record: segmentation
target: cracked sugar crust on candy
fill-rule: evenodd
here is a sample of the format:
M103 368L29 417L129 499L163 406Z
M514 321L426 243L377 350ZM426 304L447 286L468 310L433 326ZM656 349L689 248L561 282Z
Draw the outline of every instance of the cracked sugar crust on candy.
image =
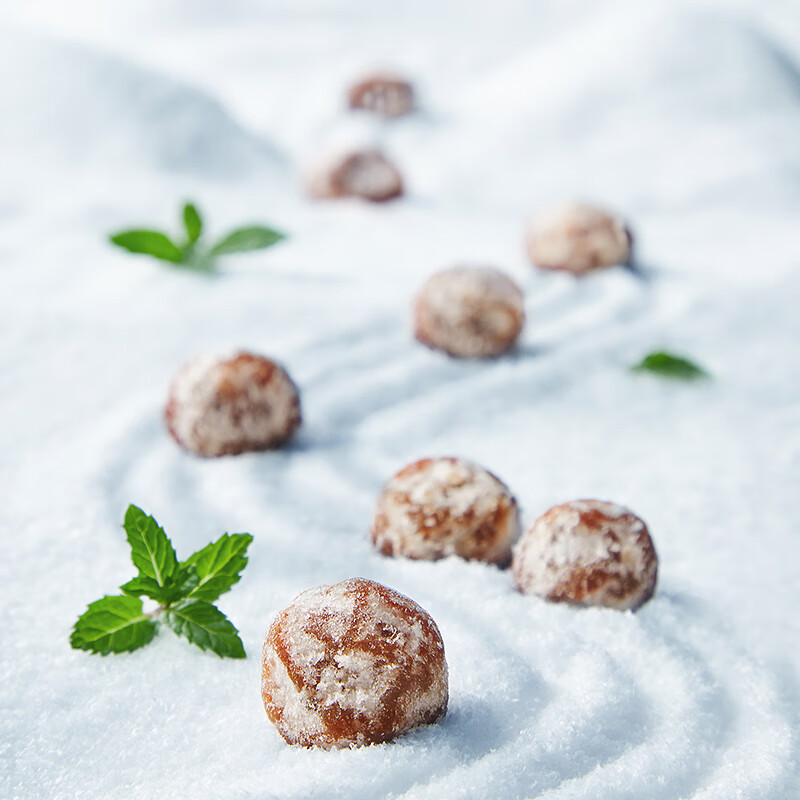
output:
M549 600L590 606L596 605L625 610L636 609L653 596L657 580L657 557L646 523L627 509L612 503L594 500L580 500L553 507L540 518L522 536L514 549L512 569L516 586L521 592L539 595Z
M405 467L386 483L377 504L371 534L373 544L384 555L433 560L452 555L506 566L511 561L511 548L519 534L519 515L516 501L506 486L491 473L479 466L463 459L447 457L423 459Z
M503 272L490 268L468 267L455 267L438 272L430 277L418 292L414 302L414 330L417 340L429 347L443 351L453 357L476 358L496 356L510 349L516 342L525 322L524 299L522 292L513 280Z
M352 109L362 109L374 112L385 117L398 117L409 113L414 109L415 103L414 90L410 83L398 75L382 72L377 72L368 75L349 87L347 95L348 106Z
M628 263L631 254L632 236L624 222L601 208L583 204L572 204L536 218L530 224L526 240L527 252L530 260L535 266L546 269L568 271L578 275L595 269Z
M367 149L331 155L307 169L305 181L308 193L313 197L325 199L356 197L373 202L384 202L401 196L404 191L402 175L392 162L378 150Z
M284 368L270 359L247 352L239 352L230 357L206 356L187 363L176 375L170 387L165 416L169 432L180 445L200 456L213 457L268 449L280 446L290 438L301 422L299 392Z
M416 726L433 723L446 713L448 698L448 673L441 633L430 615L412 600L379 583L357 577L331 586L320 586L300 594L290 606L278 614L268 630L262 653L262 697L267 714L287 743L327 748L357 746L388 741Z

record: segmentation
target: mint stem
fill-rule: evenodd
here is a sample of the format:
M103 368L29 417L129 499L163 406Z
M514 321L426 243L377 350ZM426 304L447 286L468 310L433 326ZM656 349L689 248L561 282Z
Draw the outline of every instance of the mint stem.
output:
M164 604L158 606L155 610L145 615L149 619L155 619L159 617L163 612L169 609L171 604Z

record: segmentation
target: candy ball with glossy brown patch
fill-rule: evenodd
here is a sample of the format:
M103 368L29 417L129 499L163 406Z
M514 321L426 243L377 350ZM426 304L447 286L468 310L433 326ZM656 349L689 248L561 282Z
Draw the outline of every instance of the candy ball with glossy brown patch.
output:
M519 517L517 503L507 487L491 473L479 466L463 459L444 457L422 459L402 469L386 483L377 504L371 534L373 544L384 555L433 560L452 555L488 562L503 566L510 562L512 546L519 534Z
M512 570L516 586L521 592L538 595L552 601L588 606L603 606L622 610L636 609L652 597L657 582L657 556L646 524L631 511L613 503L594 500L579 500L552 507L522 536L514 549Z
M381 151L370 149L332 155L310 167L306 174L306 187L311 196L319 199L358 198L373 202L384 202L401 196L404 191L402 175L392 162Z
M230 357L208 356L189 362L176 375L170 388L165 413L168 430L178 444L200 456L209 457L239 454L248 451L257 451L278 447L289 439L301 422L300 402L297 388L283 367L268 358L247 352L240 352Z
M347 96L348 106L352 109L362 109L374 112L385 117L398 117L410 113L413 109L415 104L414 91L410 83L399 76L383 72L376 72L366 76L352 85L348 90Z
M355 577L332 586L321 586L304 592L272 621L262 651L262 696L267 714L287 743L325 748L358 746L388 741L416 726L433 723L445 714L448 700L448 674L441 634L431 616L412 600L379 583Z
M590 205L572 204L535 218L530 224L526 240L527 253L531 262L536 266L544 269L568 271L578 275L600 268L628 263L631 253L632 236L624 222L603 209Z
M452 357L481 358L497 356L510 349L516 342L525 322L524 300L522 292L513 280L503 272L491 268L455 267L438 272L428 279L418 292L414 302L414 330L417 340L429 347L443 351Z

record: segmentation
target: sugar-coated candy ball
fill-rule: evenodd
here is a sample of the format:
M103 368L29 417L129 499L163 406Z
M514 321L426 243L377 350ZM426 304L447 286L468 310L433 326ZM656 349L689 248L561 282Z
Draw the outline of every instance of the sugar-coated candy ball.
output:
M636 609L653 596L657 579L657 556L646 523L627 509L612 503L594 500L579 500L552 507L522 535L514 550L512 569L516 586L521 592L538 595L552 601L588 606L604 606L623 610Z
M306 173L306 187L311 196L321 199L330 199L355 197L374 202L383 202L402 196L404 189L401 173L381 151L368 149L343 153L330 156L314 165Z
M525 322L524 300L522 292L513 280L502 272L491 268L455 267L436 273L426 281L416 295L413 311L415 336L421 343L444 352L453 357L480 358L496 356L510 349L515 343Z
M366 76L349 87L347 95L348 105L351 109L362 109L374 112L386 117L398 117L407 114L413 110L415 104L414 91L410 83L399 76L383 72L376 72Z
M459 458L441 457L423 459L404 467L385 484L377 504L371 534L373 544L384 555L433 560L452 555L488 562L503 566L510 562L512 547L520 532L517 502L508 489L498 478L478 465Z
M631 253L632 237L624 222L601 208L582 204L572 204L535 218L530 224L526 241L527 252L530 260L535 266L546 269L567 271L581 275L594 269L628 263Z
M433 723L445 714L448 700L448 674L441 634L431 616L412 600L381 584L355 577L332 586L321 586L304 592L276 616L267 633L262 654L262 696L267 714L287 743L325 748L357 746L388 741L416 726Z
M210 457L236 454L278 447L289 439L301 422L300 400L297 388L284 368L268 358L247 352L239 352L230 357L206 356L189 362L177 373L170 387L165 413L168 430L178 444L200 456Z

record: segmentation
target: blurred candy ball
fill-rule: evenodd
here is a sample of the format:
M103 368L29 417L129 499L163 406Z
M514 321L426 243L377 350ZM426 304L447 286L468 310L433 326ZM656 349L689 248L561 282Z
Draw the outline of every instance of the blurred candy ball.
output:
M170 388L165 413L168 430L178 444L200 456L210 457L236 454L278 447L290 438L301 422L300 400L297 388L283 367L268 358L246 352L240 352L230 357L208 356L189 362L176 375Z
M377 72L365 76L348 88L347 99L349 108L368 110L386 117L398 117L407 114L413 110L415 104L414 91L410 83L401 77L389 73Z
M544 269L569 271L578 275L595 269L628 263L631 253L632 236L623 221L600 208L581 204L573 204L533 219L529 227L526 242L527 251L530 261L536 266Z
M524 301L522 291L509 276L493 268L454 267L435 274L426 281L417 293L414 303L414 330L416 338L426 346L443 351L452 357L479 358L496 356L510 349L515 344L525 322Z
M360 150L330 156L309 168L306 175L306 185L308 193L313 197L321 199L329 199L355 197L374 202L384 202L401 196L404 191L403 180L399 171L384 154L377 150Z

